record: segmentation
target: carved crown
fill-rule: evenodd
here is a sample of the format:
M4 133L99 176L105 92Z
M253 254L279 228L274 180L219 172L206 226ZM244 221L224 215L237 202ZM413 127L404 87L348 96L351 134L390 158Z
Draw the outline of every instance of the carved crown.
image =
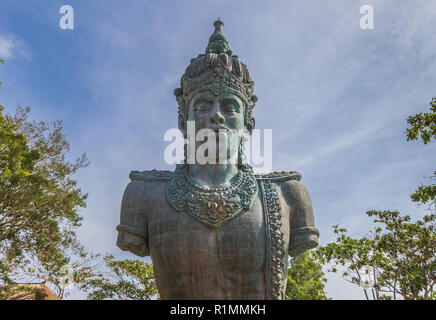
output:
M219 19L214 22L215 30L209 39L209 42L204 54L200 54L197 58L192 59L183 76L180 83L181 87L174 90L174 94L179 104L179 114L187 118L187 106L194 95L200 92L207 90L211 91L215 94L219 94L225 92L230 92L240 97L245 103L247 107L246 118L247 120L251 118L252 110L258 98L253 94L254 84L249 74L247 66L238 60L238 56L233 55L227 39L222 30L223 22Z

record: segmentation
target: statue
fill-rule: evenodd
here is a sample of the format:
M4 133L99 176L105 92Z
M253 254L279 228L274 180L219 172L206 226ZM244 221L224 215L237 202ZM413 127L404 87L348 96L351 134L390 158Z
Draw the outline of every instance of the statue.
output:
M310 197L297 172L277 172L266 174L255 174L243 157L243 139L239 137L228 144L225 155L229 157L237 153L238 162L234 163L199 164L186 162L176 165L175 171L131 171L130 181L124 192L121 209L121 223L117 226L118 234L117 245L123 250L129 251L139 256L151 256L157 285L161 299L283 299L285 290L289 255L293 256L317 246L319 233L315 227ZM252 113L257 98L253 93L254 83L251 79L247 67L234 55L222 30L223 22L218 19L214 24L215 28L205 52L192 60L181 79L181 87L174 91L179 107L179 129L186 135L188 121L195 121L195 132L207 128L216 132L245 129L249 132L253 130L255 122Z

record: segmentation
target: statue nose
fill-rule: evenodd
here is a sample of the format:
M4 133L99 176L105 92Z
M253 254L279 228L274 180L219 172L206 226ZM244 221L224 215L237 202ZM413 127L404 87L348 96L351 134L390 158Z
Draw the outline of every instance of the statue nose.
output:
M224 117L221 113L221 112L217 111L219 112L213 113L215 114L211 117L211 121L210 119L211 124L220 124L224 123L225 118Z

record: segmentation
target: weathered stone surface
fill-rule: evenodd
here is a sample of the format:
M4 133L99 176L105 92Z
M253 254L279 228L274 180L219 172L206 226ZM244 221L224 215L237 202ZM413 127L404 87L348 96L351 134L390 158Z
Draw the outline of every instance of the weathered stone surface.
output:
M264 175L255 174L243 158L242 139L229 143L226 150L229 158L237 152L238 164L190 164L178 165L175 171L132 171L130 175L131 180L124 193L121 208L121 223L117 226L118 234L117 246L140 256L151 256L159 292L162 299L282 299L285 291L288 255L295 255L316 246L319 234L315 227L310 197L297 172L276 172ZM247 67L233 55L227 40L223 33L221 21L215 21L215 33L210 38L206 53L192 60L181 80L181 87L174 91L179 105L179 129L186 134L186 121L194 120L196 132L205 128L215 130L224 128L240 130L244 128L250 132L254 127L253 108L257 99L253 92L254 84L249 75Z

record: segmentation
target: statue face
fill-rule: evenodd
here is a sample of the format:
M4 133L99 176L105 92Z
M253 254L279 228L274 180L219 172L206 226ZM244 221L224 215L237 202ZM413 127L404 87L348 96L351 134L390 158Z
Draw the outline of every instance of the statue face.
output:
M225 148L226 152L221 151L221 157L224 153L227 159L237 154L242 135L236 132L242 133L245 128L244 118L245 112L244 104L239 97L231 93L224 93L217 95L209 91L205 91L197 94L191 100L188 111L188 121L195 121L195 129L196 135L202 129L209 129L215 132L217 140L216 141L217 145L216 152L218 158L221 150ZM201 144L203 142L197 142L196 147ZM220 157L216 160L222 160Z

